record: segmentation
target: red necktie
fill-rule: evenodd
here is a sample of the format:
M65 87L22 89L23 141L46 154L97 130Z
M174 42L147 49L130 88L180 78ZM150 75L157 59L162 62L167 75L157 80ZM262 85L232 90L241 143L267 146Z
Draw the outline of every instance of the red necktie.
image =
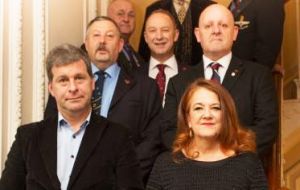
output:
M156 81L158 85L160 92L160 93L162 99L164 95L165 85L166 77L164 71L164 70L166 66L167 65L162 64L158 64L157 67L159 71L156 77Z
M218 63L214 62L209 65L211 67L213 75L212 73L212 75L211 80L215 81L219 83L221 83L220 77L218 73L218 70L221 65Z

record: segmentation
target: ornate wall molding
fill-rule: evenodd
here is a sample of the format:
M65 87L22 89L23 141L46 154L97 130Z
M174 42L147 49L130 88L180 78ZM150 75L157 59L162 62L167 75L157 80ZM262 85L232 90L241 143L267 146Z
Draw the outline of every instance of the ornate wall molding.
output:
M296 28L298 32L296 33L297 37L296 35L297 41L298 42L297 44L298 54L297 52L298 58L298 75L300 79L300 31L299 33L300 29L300 22L299 24L300 18L300 0L296 0L296 21L299 21L295 23L297 24L295 25L297 25Z
M86 27L90 20L91 20L97 16L97 0L84 0L83 3L83 27L84 25L83 30L83 38L85 38ZM83 40L84 42L84 39Z
M3 68L4 57L3 56L3 48L4 40L3 42L4 30L4 1L0 1L0 110L3 110L4 106L3 105ZM2 150L1 147L3 147L3 139L4 141L3 135L4 135L3 131L4 127L3 122L3 114L1 111L0 116L0 150ZM2 166L3 160L2 151L0 151L0 171L2 171Z
M45 58L45 49L46 45L45 36L45 0L36 0L33 4L33 11L32 15L33 19L33 60L32 71L33 77L32 96L33 94L32 101L32 121L35 121L43 119L43 114L45 102L45 66L44 62Z
M8 5L8 11L9 9L8 16L9 21L8 24L8 60L7 64L8 68L7 94L8 92L7 100L8 104L7 109L7 116L6 114L7 122L7 130L6 137L7 135L6 149L3 153L6 155L14 139L15 133L16 133L16 129L20 126L21 122L21 97L22 89L21 91L22 59L22 8L23 0L12 0L7 1Z
M108 0L99 0L101 1L98 0L98 3L100 3L100 10L98 10L99 15L107 15L107 8L109 4L110 1Z

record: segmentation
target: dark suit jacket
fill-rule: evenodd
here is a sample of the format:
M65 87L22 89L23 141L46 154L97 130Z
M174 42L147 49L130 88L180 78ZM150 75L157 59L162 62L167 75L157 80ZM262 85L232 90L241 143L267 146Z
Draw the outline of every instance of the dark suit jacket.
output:
M258 151L260 154L264 154L272 145L275 139L277 133L278 119L278 112L276 94L270 71L265 67L255 63L241 60L237 58L233 57L229 66L222 84L231 94L235 102L241 123L255 132L257 141ZM177 107L178 107L180 100L187 86L198 78L204 78L204 70L203 62L186 71L175 76L169 80L163 116L162 132L164 144L168 147L170 147L174 138L176 130Z
M173 6L172 0L161 0L153 3L147 7L145 15L144 24L141 34L139 48L139 54L143 57L146 62L148 62L150 57L150 50L144 38L145 22L150 15L153 11L158 9L162 9L166 10L170 12ZM208 0L191 0L189 8L191 9L192 24L192 28L194 28L198 26L198 20L201 12L209 5L213 3L212 1ZM192 59L191 63L187 63L185 64L193 65L197 64L201 59L202 53L202 49L198 42L197 41L195 35L191 35L193 36L192 41ZM180 37L182 34L182 28L180 23L177 17L177 15L173 15L175 19L179 33Z
M250 21L249 25L245 28L240 30L238 35L237 40L234 44L232 50L233 54L242 59L250 60L266 66L272 69L275 63L281 47L283 35L284 11L284 0L242 0L239 7L237 11L233 12L235 21L238 21L244 18L244 21Z
M105 118L92 114L90 122L85 131L71 175L68 187L69 190L98 189L108 190L111 189L143 189L139 166L133 144L125 127L109 122ZM60 183L56 173L57 162L57 128L58 118L57 115L51 118L23 126L18 129L15 140L8 156L0 182L0 190L21 190L25 189L32 190L60 190Z
M121 124L128 128L131 132L141 166L145 183L156 157L161 151L160 127L162 110L160 97L158 88L154 80L143 74L138 72L134 72L130 74L121 69L121 70L110 106L107 118L110 120ZM57 110L55 100L50 95L44 116L47 117L56 114Z
M132 72L134 70L139 69L143 67L145 67L145 62L141 56L131 47L132 52L134 55L134 56L136 59L133 63L127 58L124 52L124 49L119 53L117 63L122 67L128 72Z

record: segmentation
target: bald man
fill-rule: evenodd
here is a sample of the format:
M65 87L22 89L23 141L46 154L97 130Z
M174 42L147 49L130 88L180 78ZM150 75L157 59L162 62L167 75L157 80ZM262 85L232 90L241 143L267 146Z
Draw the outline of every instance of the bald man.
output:
M270 150L275 140L277 134L278 120L278 108L275 89L272 79L271 73L268 68L256 63L242 60L234 56L231 51L232 46L238 35L238 29L234 24L234 19L232 13L225 7L219 4L215 4L209 6L201 13L197 27L194 32L198 42L201 44L203 51L202 61L197 65L185 72L179 74L169 80L163 117L163 138L165 146L170 147L176 131L176 117L177 109L180 99L188 85L196 79L201 78L217 80L225 88L229 91L235 101L239 117L242 124L246 127L254 131L256 135L258 153L262 156ZM217 64L218 68L213 67Z
M130 71L135 70L141 67L145 64L144 60L141 57L134 49L130 44L129 41L131 36L134 32L136 23L136 17L135 19L136 13L133 4L130 0L113 0L109 5L107 10L108 16L114 20L117 24L120 30L125 43L123 49L120 53L119 57L118 58L118 63L125 68L125 69Z

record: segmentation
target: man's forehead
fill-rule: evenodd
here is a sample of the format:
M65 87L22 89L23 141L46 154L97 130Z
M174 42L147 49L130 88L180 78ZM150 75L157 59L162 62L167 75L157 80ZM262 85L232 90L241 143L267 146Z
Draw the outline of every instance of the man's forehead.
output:
M200 19L201 23L203 21L208 21L210 20L214 21L218 19L221 20L228 21L232 14L226 7L220 5L214 4L215 5L211 5L208 7L201 13L199 21Z
M115 10L127 10L129 9L133 11L134 10L133 5L130 1L126 0L116 0L112 2L110 6Z
M164 25L169 26L173 25L171 18L167 15L162 13L155 13L151 15L150 16L147 21L146 23L146 27L147 26L155 27L159 25Z
M114 23L110 22L112 21L106 20L102 20L100 21L96 21L90 26L90 30L106 31L118 32L118 30Z
M71 62L69 63L59 64L55 64L53 65L52 70L57 70L55 71L62 70L60 71L65 70L69 70L71 67L77 70L81 70L86 71L86 69L82 69L82 67L86 68L86 66L82 60L78 60L78 61Z

